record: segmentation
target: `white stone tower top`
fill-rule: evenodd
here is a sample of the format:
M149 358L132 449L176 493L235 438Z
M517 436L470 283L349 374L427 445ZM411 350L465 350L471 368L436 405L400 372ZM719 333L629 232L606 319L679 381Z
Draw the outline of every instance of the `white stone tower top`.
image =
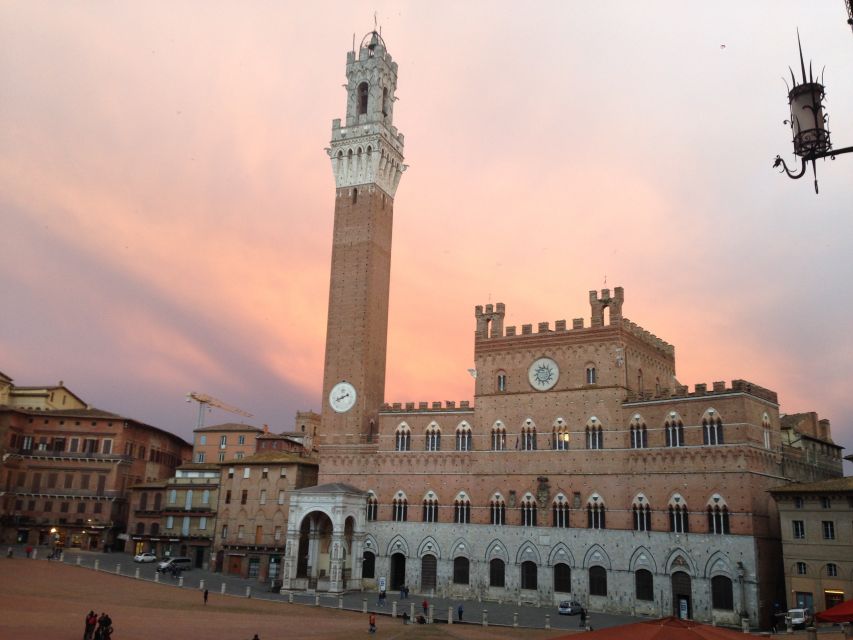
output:
M374 31L364 37L358 50L347 52L347 109L345 126L341 126L341 119L333 120L331 146L329 152L337 188L374 184L393 199L402 173L407 168L403 163L404 136L393 125L393 110L397 79L397 64L387 52L384 41L378 32Z

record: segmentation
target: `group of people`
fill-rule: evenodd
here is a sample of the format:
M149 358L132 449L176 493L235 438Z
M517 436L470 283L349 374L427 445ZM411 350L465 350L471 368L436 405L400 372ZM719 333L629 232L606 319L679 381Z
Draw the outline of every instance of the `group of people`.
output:
M85 628L83 640L110 640L113 632L112 620L107 613L102 613L99 617L94 611L90 610L85 619Z

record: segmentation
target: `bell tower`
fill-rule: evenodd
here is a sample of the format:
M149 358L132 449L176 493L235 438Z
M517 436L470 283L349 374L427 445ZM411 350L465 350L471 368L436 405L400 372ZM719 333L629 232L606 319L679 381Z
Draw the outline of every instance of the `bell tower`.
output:
M373 30L364 37L358 49L347 53L346 76L347 104L345 125L338 119L333 120L331 145L329 150L336 188L321 420L317 444L355 444L367 442L377 430L378 412L384 400L391 251L394 197L402 173L404 138L393 125L393 110L397 79L397 63L392 60L379 33Z

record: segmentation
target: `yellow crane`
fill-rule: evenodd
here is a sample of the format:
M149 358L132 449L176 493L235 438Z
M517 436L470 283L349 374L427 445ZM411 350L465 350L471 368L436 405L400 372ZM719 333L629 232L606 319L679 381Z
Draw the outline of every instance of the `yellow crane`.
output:
M204 410L208 407L215 407L234 414L250 418L253 417L253 414L228 404L209 395L195 392L189 392L186 396L186 401L190 402L194 401L199 403L199 407L197 423L197 428L201 428L204 424Z

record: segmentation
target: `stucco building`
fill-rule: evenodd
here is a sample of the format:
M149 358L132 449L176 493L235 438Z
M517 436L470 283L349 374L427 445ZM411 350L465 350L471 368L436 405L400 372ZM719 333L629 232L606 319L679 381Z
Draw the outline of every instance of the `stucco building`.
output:
M841 475L840 447L833 445L828 421L810 435L816 444L807 455L788 436L776 393L744 379L686 387L676 379L675 347L625 317L626 297L623 288L589 292L587 318L559 319L505 327L506 307L502 303L474 307L475 403L444 401L384 403L393 202L404 169L404 137L393 124L398 69L379 34L372 31L346 58L346 120L333 120L329 153L335 182L334 226L321 419L315 438L320 450L319 485L292 494L283 577L285 588L311 587L333 591L372 586L383 576L392 590L406 583L412 590L546 604L573 597L600 611L677 615L721 623L768 622L772 600L783 597L778 513L766 490L788 480L816 481Z
M256 437L263 433L262 429L254 426L241 423L225 423L197 428L194 431L193 454L192 462L202 464L214 464L228 460L237 460L254 454L256 450Z

